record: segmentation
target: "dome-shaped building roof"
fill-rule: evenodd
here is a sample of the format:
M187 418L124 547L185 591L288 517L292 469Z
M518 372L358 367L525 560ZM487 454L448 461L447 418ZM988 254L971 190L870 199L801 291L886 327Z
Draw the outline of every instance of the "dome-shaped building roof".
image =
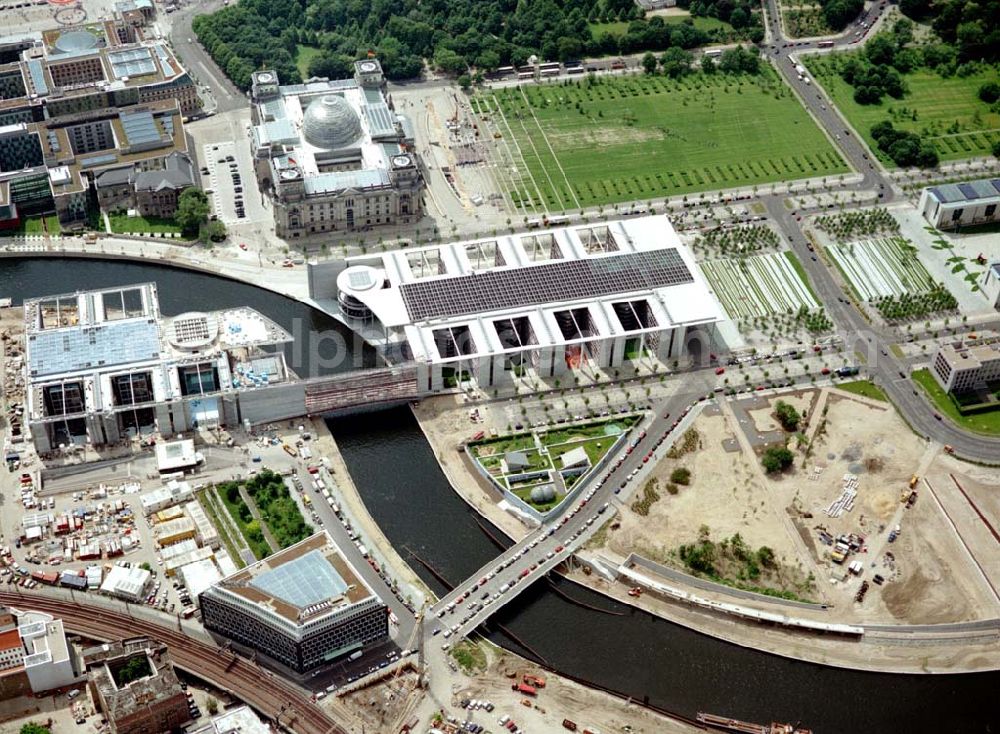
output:
M332 93L318 98L311 102L305 112L303 123L303 133L307 142L316 147L326 149L336 149L348 147L357 141L362 133L361 121L353 108L343 97Z
M69 53L95 49L100 45L100 39L93 33L87 30L73 30L60 34L54 43L55 49L58 53Z
M532 489L530 493L530 498L533 503L538 504L542 504L552 502L555 498L556 495L554 487L550 484L537 486Z

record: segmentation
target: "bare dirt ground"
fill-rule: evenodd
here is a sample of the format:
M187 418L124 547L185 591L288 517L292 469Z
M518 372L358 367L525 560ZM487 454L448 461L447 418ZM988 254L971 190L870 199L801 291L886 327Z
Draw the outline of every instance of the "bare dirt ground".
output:
M868 621L920 623L956 622L996 614L995 602L937 503L918 485L918 500L909 510L899 499L914 474L922 475L938 451L910 431L889 404L866 400L837 391L830 391L822 415L813 417L815 435L807 458L805 448L799 452L795 475L774 483L787 486L783 500L799 511L795 521L804 537L809 537L820 583L827 583L845 616ZM835 537L853 532L866 538L861 552L851 555L843 566L830 561L831 547L819 541L820 529ZM826 510L843 492L845 473L859 477L854 509L837 517L827 516ZM862 579L870 580L878 573L886 579L884 587L873 583L861 605L852 599L862 581L845 574L847 564L855 560L862 563ZM894 543L888 543L889 532L898 524L902 533Z
M665 458L656 468L660 498L651 505L647 517L635 513L628 502L619 515L619 527L609 530L592 545L623 557L634 551L657 561L680 567L676 548L696 541L703 524L715 542L739 533L751 549L768 545L787 571L773 584L780 588L813 573L816 593L800 595L835 606L838 620L892 623L941 623L993 617L1000 613L997 598L984 576L1000 589L1000 545L948 475L953 472L983 514L1000 522L1000 472L968 467L945 456L912 433L890 405L825 388L779 396L810 418L801 428L813 442L809 448L788 440L797 460L785 475L767 476L759 470L759 457L751 446L759 436L781 429L773 416L774 398L765 406L732 415L709 409L694 424L699 436L698 449L678 458ZM832 547L819 539L823 530L833 538L853 533L864 538L861 549L840 565L830 559ZM833 518L826 511L843 493L847 473L859 478L853 508ZM919 481L917 502L908 509L899 499L914 474L928 477L935 494ZM680 465L691 470L691 484L672 495L664 490L672 471ZM863 580L869 581L869 590L861 604L853 599ZM855 560L862 564L860 577L848 574L848 565ZM899 538L890 545L887 535L899 524ZM882 587L871 582L876 573L887 579ZM734 451L740 431L746 437L742 447Z
M711 538L718 540L739 533L751 548L768 544L780 559L793 564L798 562L794 545L772 514L764 511L766 489L757 477L751 462L756 459L741 452L727 452L722 444L736 441L735 427L719 412L706 410L693 425L699 436L699 448L678 458L665 458L654 468L661 498L650 506L649 515L644 517L633 512L629 502L620 514L621 528L607 532L607 548L624 557L633 550L659 562L670 562L670 552L682 544L696 542L701 524L709 527ZM687 467L691 472L690 486L680 486L677 495L670 495L664 488L670 481L670 475L676 467ZM734 511L719 512L727 507Z
M463 721L466 717L492 731L500 729L498 718L509 715L522 730L533 732L562 732L562 720L568 719L576 723L581 731L586 728L592 731L613 732L630 731L641 734L694 732L694 727L656 714L635 704L626 704L623 700L552 675L520 658L488 645L488 667L486 672L473 676L458 673L450 712ZM531 699L511 691L511 684L525 674L536 675L546 680L546 687L539 689L537 698ZM489 713L480 710L470 714L457 706L462 699L488 700L494 704L495 710Z

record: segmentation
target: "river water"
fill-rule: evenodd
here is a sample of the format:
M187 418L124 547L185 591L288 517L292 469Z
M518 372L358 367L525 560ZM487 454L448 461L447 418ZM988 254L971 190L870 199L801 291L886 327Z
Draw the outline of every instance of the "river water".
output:
M1000 732L1000 672L939 676L874 674L829 668L752 651L685 629L564 581L558 581L561 591L592 606L625 613L624 617L603 614L568 603L539 582L493 617L556 669L692 718L700 710L756 721L800 721L818 734L904 732ZM409 410L395 410L329 421L353 477L373 517L405 559L411 550L429 562L449 581L457 582L474 572L498 552L477 524L475 515L451 489ZM288 329L339 330L335 321L287 298L220 278L153 265L86 260L0 259L0 295L16 299L148 281L158 282L162 311L169 316L183 311L251 305ZM298 371L333 372L353 366L318 364L307 358ZM431 588L441 592L442 586L421 564L411 564ZM494 640L519 652L517 645L496 632Z

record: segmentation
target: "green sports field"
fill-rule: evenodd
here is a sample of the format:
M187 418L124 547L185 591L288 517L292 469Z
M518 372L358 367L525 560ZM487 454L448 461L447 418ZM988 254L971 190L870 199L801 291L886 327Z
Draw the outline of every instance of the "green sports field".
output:
M826 176L846 172L847 167L792 94L769 67L759 77L693 74L680 82L659 76L601 77L549 85L523 85L478 94L473 101L494 141L498 183L507 190L515 206L524 211L561 211L703 191L713 191L777 181Z
M990 111L990 106L978 99L977 91L984 82L1000 80L1000 74L993 68L963 78L956 76L944 78L932 71L923 68L903 76L909 92L900 100L885 97L880 105L859 105L853 100L854 89L837 74L838 65L851 54L843 54L805 57L805 64L830 95L836 105L859 133L863 135L873 151L877 152L869 130L877 121L890 120L895 127L919 133L934 144L942 161L989 155L992 141L1000 139L1000 114ZM890 159L878 155L890 168L894 165Z

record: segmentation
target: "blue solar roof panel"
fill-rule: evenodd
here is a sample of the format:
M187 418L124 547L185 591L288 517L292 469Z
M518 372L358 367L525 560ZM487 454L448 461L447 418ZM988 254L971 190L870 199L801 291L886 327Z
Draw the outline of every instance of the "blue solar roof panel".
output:
M341 596L347 589L347 584L319 550L313 550L297 558L259 575L251 582L252 586L274 597L301 609Z
M966 198L971 200L979 197L975 189L971 184L967 183L958 184L958 189Z
M154 319L103 323L95 326L66 329L44 330L30 337L28 342L29 368L31 375L37 377L59 374L157 359L160 351L159 330Z

